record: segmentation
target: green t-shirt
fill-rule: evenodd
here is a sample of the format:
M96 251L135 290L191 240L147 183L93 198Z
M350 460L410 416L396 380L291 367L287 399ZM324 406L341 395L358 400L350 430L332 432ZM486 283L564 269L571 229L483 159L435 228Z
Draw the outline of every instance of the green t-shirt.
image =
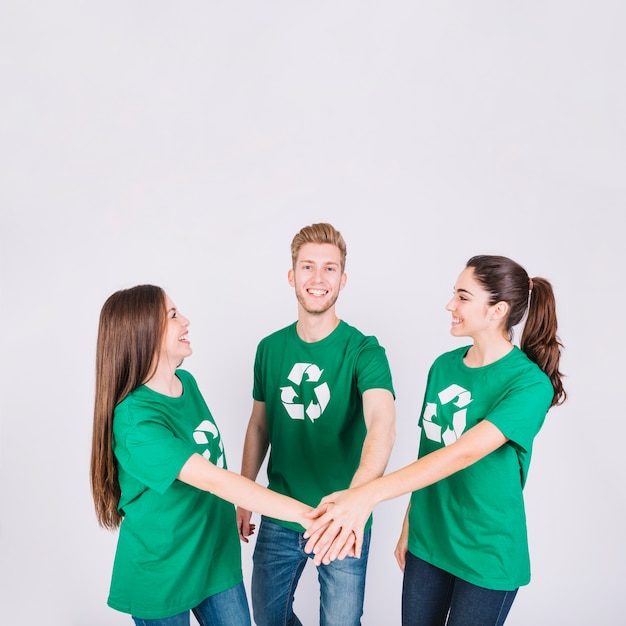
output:
M531 581L523 491L531 457L533 440L543 423L554 394L549 378L517 347L493 364L478 368L469 368L462 362L469 345L441 355L430 369L419 425L421 429L419 458L450 444L484 418L494 424L509 440L506 444L464 470L412 494L409 521L409 551L418 557L472 584L495 590L512 590Z
M255 360L253 398L266 404L267 425L271 449L267 471L270 489L295 498L312 506L317 505L323 496L348 487L359 464L366 431L363 413L362 394L369 389L382 388L393 392L391 374L385 352L374 337L368 337L341 320L335 331L321 341L308 343L298 337L295 323L263 339L258 346ZM298 524L275 520L284 527L303 532L303 528Z
M185 463L196 452L220 467L227 467L219 431L193 377L185 370L176 370L184 392L177 398L168 397L142 386L132 392L115 408L113 426L114 435L113 450L118 462L118 476L121 489L119 508L124 517L120 529L108 603L112 608L146 619L164 618L195 607L208 597L235 586L242 580L240 547L233 505L207 492L195 488L175 479Z

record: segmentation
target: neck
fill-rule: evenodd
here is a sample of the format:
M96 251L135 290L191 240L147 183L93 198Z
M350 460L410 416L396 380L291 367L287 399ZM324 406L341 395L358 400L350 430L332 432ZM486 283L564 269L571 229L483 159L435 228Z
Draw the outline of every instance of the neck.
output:
M153 376L144 383L149 388L164 395L172 397L177 397L181 395L182 391L182 385L175 373L176 367L169 363L165 363L161 360Z
M298 320L296 326L296 331L300 339L308 343L320 341L330 335L337 327L341 320L335 315L334 308L319 315L307 313L303 311L299 312Z
M475 339L474 343L468 351L464 359L464 363L469 367L482 367L495 362L509 353L513 349L513 345L508 338L502 337L496 340L492 340L488 342L482 341Z

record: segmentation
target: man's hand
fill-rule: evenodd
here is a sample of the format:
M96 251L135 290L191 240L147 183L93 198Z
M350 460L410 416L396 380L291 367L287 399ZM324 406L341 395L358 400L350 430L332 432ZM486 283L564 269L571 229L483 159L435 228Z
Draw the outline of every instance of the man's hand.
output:
M255 524L250 523L251 517L251 511L238 507L236 508L236 516L237 524L240 540L245 543L249 543L248 537L254 534L255 528Z

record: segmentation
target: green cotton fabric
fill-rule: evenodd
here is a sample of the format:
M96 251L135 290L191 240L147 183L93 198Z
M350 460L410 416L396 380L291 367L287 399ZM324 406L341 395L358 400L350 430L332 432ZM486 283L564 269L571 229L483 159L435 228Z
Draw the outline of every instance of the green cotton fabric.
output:
M108 603L112 608L146 619L163 618L191 609L208 597L232 587L242 580L241 557L234 505L175 479L184 464L196 452L220 467L226 467L224 450L218 429L193 377L185 370L176 370L184 392L177 398L168 397L143 386L130 393L115 409L113 426L114 436L113 450L118 462L118 474L121 491L119 509L124 518L120 528Z
M512 590L531 581L523 491L531 459L533 440L541 428L554 394L550 379L517 347L496 362L483 367L468 368L462 360L470 347L466 346L441 355L430 369L419 425L421 429L419 458L450 444L484 418L494 424L509 440L506 444L464 470L412 494L409 518L409 551L418 557L470 583L493 590Z
M269 438L271 447L267 471L270 489L295 498L315 507L325 495L348 487L359 464L366 430L363 413L362 394L369 389L380 388L393 392L392 379L385 351L375 337L368 336L342 321L330 335L318 342L308 343L298 337L295 323L263 339L258 346L254 366L254 399L265 403ZM301 525L280 520L273 520L286 528L303 532Z

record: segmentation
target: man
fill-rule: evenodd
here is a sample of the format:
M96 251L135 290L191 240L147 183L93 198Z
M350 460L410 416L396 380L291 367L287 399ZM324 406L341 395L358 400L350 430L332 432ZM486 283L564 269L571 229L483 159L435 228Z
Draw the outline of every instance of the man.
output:
M267 469L269 488L315 506L323 496L336 490L360 485L383 474L395 439L395 408L391 374L385 352L374 337L367 337L337 317L334 305L346 282L345 265L346 245L340 233L330 224L321 223L305 227L294 238L291 245L292 265L287 278L298 299L298 321L264 339L258 345L254 367L253 407L244 443L242 475L255 480L269 447L270 453ZM309 555L304 552L303 526L263 517L255 547L251 589L254 620L258 626L302 625L293 611L294 592ZM359 626L363 608L365 577L370 536L369 521L360 558L350 557L319 566L321 626ZM247 542L254 530L249 511L237 509L237 519L241 541Z

